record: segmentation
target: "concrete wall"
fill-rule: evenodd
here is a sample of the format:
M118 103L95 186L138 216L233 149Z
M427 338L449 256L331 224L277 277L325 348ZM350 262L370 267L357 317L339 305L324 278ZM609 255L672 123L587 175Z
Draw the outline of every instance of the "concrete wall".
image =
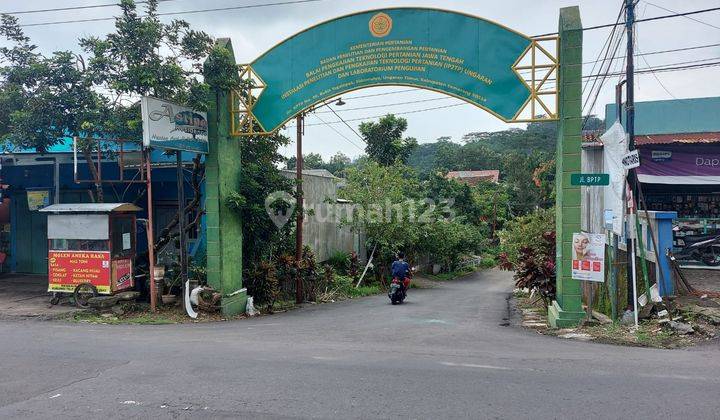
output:
M305 215L305 220L303 224L303 244L312 247L318 261L325 261L338 251L350 252L355 251L359 256L361 261L365 261L364 248L364 235L353 233L350 228L341 224L342 214L347 204L337 203L337 196L338 184L341 180L329 174L325 175L303 172L303 184ZM282 175L295 180L295 170L283 170Z

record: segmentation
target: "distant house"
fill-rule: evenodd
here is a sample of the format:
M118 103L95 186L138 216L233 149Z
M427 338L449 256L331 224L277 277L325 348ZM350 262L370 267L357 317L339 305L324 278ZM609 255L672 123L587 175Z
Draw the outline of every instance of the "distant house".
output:
M499 170L479 170L477 171L451 171L447 173L446 178L449 179L454 179L460 182L473 186L482 181L487 181L495 183L499 183Z

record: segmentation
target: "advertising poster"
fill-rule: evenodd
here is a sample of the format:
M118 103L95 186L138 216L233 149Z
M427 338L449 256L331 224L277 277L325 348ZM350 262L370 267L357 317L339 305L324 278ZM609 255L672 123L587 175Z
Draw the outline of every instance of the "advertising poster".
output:
M132 271L132 263L131 259L124 259L122 260L116 260L112 262L113 282L113 290L116 291L125 290L134 286Z
M35 211L50 205L50 194L49 190L30 190L26 192L27 196L27 201L29 211Z
M77 285L83 283L90 283L97 288L98 293L105 294L110 294L110 252L81 251L48 251L48 292L73 292Z
M599 282L604 282L605 266L605 234L574 233L572 247L572 279Z

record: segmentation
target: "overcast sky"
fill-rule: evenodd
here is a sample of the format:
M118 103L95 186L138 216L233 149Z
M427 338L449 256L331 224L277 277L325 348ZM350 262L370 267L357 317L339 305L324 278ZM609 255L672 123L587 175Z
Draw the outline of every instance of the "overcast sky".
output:
M414 6L437 7L470 13L501 23L529 36L557 31L558 9L565 6L579 5L584 27L615 22L622 0L546 0L542 1L520 0L489 1L471 0L326 0L315 3L275 6L233 11L212 12L163 17L166 21L178 16L190 22L194 28L205 31L214 37L231 37L238 63L249 62L285 38L314 24L344 14L391 6ZM637 24L637 46L642 53L720 42L720 11L690 16L704 23L681 17ZM407 135L415 137L421 142L430 142L442 136L450 136L455 142L468 132L501 130L521 124L506 124L488 113L469 105L405 114L409 124ZM361 119L391 112L400 114L459 102L459 100L429 91L416 90L388 95L360 98L353 97L408 89L400 86L367 89L344 95L347 105L335 108L345 120ZM720 96L720 66L694 70L638 75L636 81L636 101ZM331 112L308 117L304 141L304 152L317 152L327 158L340 151L352 157L362 154L362 143L351 129L341 124L332 125L344 138L327 125L316 123L339 121ZM82 36L105 34L113 30L112 21L28 27L26 32L44 53L64 49L77 50L77 39ZM650 3L640 0L637 9L638 18L670 14L657 6L680 12L720 6L719 0L654 0ZM720 46L689 51L650 55L635 61L638 68L706 59L720 59ZM114 16L118 11L117 6L93 9L18 15L22 24ZM2 12L111 3L113 0L3 0L0 4ZM271 0L173 0L159 4L159 12L170 12L265 3ZM584 61L595 61L611 29L584 31ZM604 115L604 104L614 101L614 87L617 77L605 83L593 112ZM292 144L284 153L289 156L296 150ZM294 129L287 129L285 133L294 139ZM590 74L592 65L588 63L584 73ZM399 102L418 102L404 105L390 105ZM356 128L360 121L351 121Z

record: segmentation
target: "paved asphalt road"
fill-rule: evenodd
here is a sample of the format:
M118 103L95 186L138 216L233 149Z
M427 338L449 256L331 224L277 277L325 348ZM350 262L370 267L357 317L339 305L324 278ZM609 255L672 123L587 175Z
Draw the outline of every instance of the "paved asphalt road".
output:
M384 295L342 303L313 306L283 314L225 323L153 326L106 326L33 321L0 321L0 418L187 418L491 418L720 418L720 348L716 343L688 350L660 350L620 347L545 337L519 328L500 326L507 315L506 299L512 285L508 273L488 271L432 289L412 290L406 304L392 307Z

